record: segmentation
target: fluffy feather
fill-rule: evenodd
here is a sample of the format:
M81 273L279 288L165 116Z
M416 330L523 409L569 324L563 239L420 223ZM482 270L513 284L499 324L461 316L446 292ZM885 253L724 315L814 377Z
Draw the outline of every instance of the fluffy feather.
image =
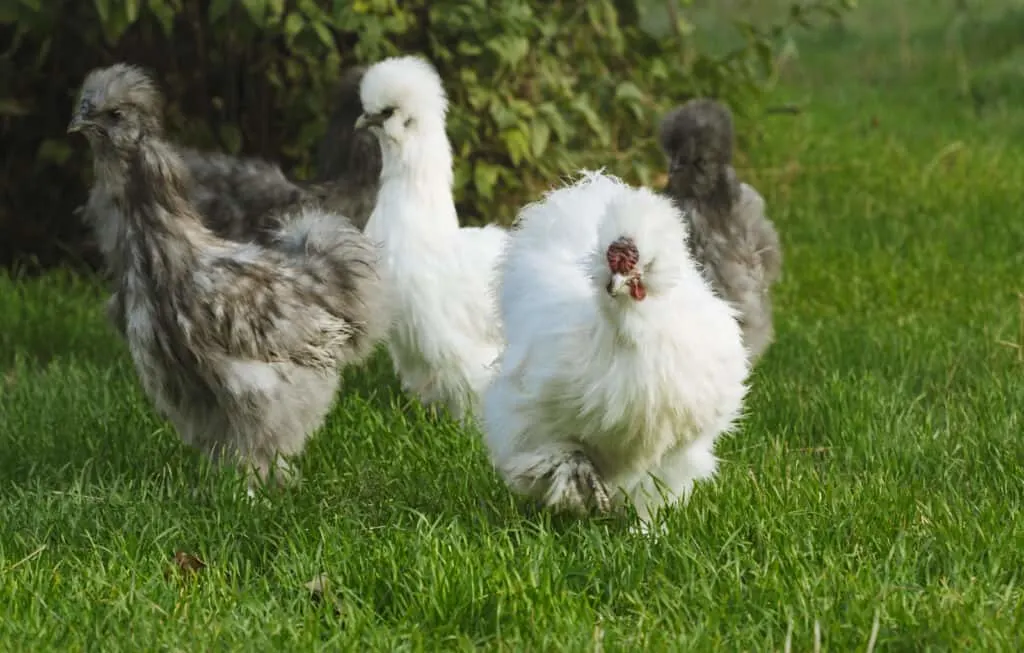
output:
M263 481L274 471L286 471L281 459L301 452L308 437L321 424L333 402L343 366L364 359L388 328L386 285L378 273L378 251L343 216L311 208L297 212L270 238L271 246L222 240L205 226L187 195L188 169L177 149L161 139L158 89L141 69L120 64L88 74L69 131L83 132L92 147L97 177L92 195L104 197L103 209L89 213L116 287L107 311L125 338L143 388L161 414L169 418L184 441L216 459L224 457L251 467Z
M368 126L380 140L382 156L380 190L376 206L366 226L365 233L380 245L396 291L396 321L388 339L391 357L405 389L427 404L442 404L458 419L477 412L479 396L493 374L492 366L503 344L493 288L498 260L508 234L501 227L460 228L452 195L452 152L445 130L447 99L438 73L427 61L414 57L400 57L383 60L368 69L361 84L361 98L365 113L357 124Z
M737 309L746 345L752 360L757 361L773 340L773 317L771 289L780 276L782 260L781 245L775 227L766 215L764 201L754 188L739 181L732 165L734 132L731 112L723 105L710 99L696 99L678 107L664 117L661 125L660 140L671 167L667 192L686 212L691 234L689 244L691 252L716 291Z
M632 502L646 524L661 502L686 498L695 480L712 476L716 467L713 445L741 414L748 368L739 329L732 309L712 291L686 250L684 221L670 201L648 190L631 188L613 176L589 172L578 182L547 194L542 201L523 208L512 232L502 270L500 304L507 342L497 375L483 398L486 441L495 467L514 491L532 497L555 509L583 513ZM664 485L665 496L655 490L656 480Z

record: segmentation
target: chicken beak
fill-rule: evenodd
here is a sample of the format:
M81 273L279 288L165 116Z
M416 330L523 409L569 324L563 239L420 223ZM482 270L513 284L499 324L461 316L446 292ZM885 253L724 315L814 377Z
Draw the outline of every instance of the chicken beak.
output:
M618 273L614 273L608 285L608 291L611 296L616 296L622 293L624 289L626 289L630 280L629 276Z
M371 114L363 113L358 118L355 124L356 129L360 129L372 127L379 127L383 122L381 114Z
M79 113L74 116L67 127L67 132L68 134L80 132L84 129L88 121Z

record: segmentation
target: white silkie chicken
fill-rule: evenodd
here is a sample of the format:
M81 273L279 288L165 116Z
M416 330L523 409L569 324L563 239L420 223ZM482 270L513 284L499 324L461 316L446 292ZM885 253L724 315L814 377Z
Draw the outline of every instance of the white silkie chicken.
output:
M547 194L544 199L523 209L511 235L503 265L500 305L507 343L496 377L484 396L484 434L494 465L512 489L555 510L577 513L604 512L633 502L646 530L658 506L686 498L696 480L711 477L717 468L713 444L741 415L749 365L734 310L714 293L687 251L685 223L671 200L646 189L634 189L613 176L587 172L578 182Z
M460 228L452 194L453 177L451 148L446 132L447 97L436 69L422 58L409 56L386 59L368 68L361 82L360 94L364 112L355 125L368 128L376 134L381 144L382 163L378 201L365 227L365 234L382 246L385 265L395 286L395 322L388 339L389 352L405 390L416 395L424 404L445 405L457 420L477 413L480 395L493 376L493 365L503 344L494 288L499 257L507 239L507 231L497 226Z

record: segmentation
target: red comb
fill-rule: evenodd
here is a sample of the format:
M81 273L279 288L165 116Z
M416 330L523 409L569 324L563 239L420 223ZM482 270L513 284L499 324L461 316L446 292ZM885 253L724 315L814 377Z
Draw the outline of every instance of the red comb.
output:
M639 252L634 242L630 238L622 237L613 242L608 248L607 253L607 259L609 267L613 273L626 274L632 270L638 262L639 258Z

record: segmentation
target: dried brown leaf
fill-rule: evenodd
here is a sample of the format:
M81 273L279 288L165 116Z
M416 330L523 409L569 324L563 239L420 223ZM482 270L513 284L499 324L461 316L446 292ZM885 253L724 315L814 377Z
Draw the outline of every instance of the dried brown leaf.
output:
M190 578L203 569L207 567L206 563L201 560L198 556L180 550L175 552L173 559L173 563L165 575L169 578L171 575L175 575L179 578Z

